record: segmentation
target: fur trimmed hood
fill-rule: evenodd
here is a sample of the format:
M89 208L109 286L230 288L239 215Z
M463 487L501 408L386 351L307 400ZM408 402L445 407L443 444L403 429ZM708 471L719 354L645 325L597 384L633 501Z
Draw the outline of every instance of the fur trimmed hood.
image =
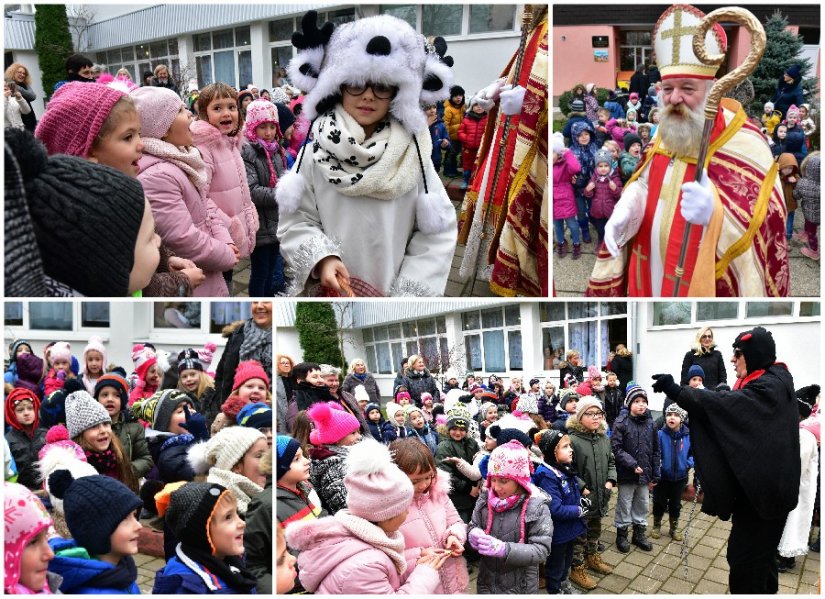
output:
M194 141L196 146L203 145L211 145L221 143L225 143L239 152L244 142L244 137L242 130L234 136L226 136L221 134L219 130L207 121L199 120L194 120L190 126Z

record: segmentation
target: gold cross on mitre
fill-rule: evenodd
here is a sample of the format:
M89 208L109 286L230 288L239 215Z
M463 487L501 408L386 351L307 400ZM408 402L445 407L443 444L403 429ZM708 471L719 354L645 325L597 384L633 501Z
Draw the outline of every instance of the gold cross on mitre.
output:
M704 13L695 7L688 5L672 5L659 18L654 28L654 38L655 60L663 79L672 78L691 78L712 79L718 69L718 65L707 65L701 62L693 51L693 38L698 29L699 22L705 17ZM709 53L715 55L725 53L727 43L724 31L718 23L709 29L705 39L705 45Z

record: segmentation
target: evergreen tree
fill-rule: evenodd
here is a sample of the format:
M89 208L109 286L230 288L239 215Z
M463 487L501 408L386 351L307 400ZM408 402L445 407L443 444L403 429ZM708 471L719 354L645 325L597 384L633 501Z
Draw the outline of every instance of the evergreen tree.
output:
M66 78L65 61L74 51L65 4L37 4L35 15L35 48L38 57L42 78L42 83L45 93L50 96L55 84Z
M345 366L339 343L338 326L332 304L325 302L297 302L295 322L299 337L299 342L303 351L304 361L341 367Z
M805 78L812 68L811 60L801 57L804 40L788 30L788 19L779 11L775 11L771 17L767 19L764 25L767 38L765 53L750 77L755 93L753 102L750 106L748 112L753 115L759 115L763 113L764 103L773 99L778 83L786 69L795 64L800 64L804 90L815 91L818 80Z

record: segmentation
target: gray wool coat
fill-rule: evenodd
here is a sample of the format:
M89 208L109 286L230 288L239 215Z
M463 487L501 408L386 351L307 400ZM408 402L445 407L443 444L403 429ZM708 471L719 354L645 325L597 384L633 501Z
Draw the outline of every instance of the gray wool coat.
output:
M245 167L251 198L257 210L259 218L259 228L256 234L256 246L278 244L277 232L279 219L278 207L275 198L275 188L268 186L270 174L265 151L259 144L246 141L241 149L241 154ZM280 179L286 170L280 155L274 155L272 161L276 175Z
M553 531L552 519L549 511L550 497L537 487L533 487L533 495L529 498L525 516L525 538L523 543L519 543L520 533L520 518L524 500L518 502L513 508L499 513L493 512L493 522L489 534L497 539L508 542L508 553L504 559L481 556L477 583L477 594L539 594L538 577L539 569L550 554ZM486 529L489 516L488 503L488 490L484 489L478 498L468 530L468 534L474 528Z

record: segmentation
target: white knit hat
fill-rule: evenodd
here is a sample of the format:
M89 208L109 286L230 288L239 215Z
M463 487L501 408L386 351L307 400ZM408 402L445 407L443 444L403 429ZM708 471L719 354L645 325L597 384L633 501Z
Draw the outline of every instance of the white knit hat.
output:
M52 363L57 359L62 359L71 360L71 345L67 342L55 342L49 350L49 357Z
M371 438L366 438L350 448L346 461L346 474L344 478L344 485L347 491L347 507L352 514L373 522L381 522L396 517L407 510L413 498L414 488L408 476L393 463L389 448Z
M260 439L266 439L265 435L257 429L241 426L230 426L222 429L208 441L193 445L188 451L188 460L196 473L203 474L213 467L223 470L231 470L236 464L242 460L246 452Z
M516 405L516 410L524 413L533 414L538 414L537 398L524 394L519 399Z
M388 420L394 423L394 418L397 412L405 410L403 406L394 402L390 402L386 404L386 412Z
M364 385L357 385L354 390L354 394L356 401L365 401L369 402L370 398L368 393Z
M83 390L72 392L65 400L66 426L69 432L69 436L73 439L88 429L96 426L102 423L111 423L111 418L106 409L87 392Z
M102 339L98 336L91 336L83 351L83 363L81 367L85 374L87 363L86 364L87 353L90 351L96 351L100 353L102 358L102 368L105 368L107 356L105 348Z

